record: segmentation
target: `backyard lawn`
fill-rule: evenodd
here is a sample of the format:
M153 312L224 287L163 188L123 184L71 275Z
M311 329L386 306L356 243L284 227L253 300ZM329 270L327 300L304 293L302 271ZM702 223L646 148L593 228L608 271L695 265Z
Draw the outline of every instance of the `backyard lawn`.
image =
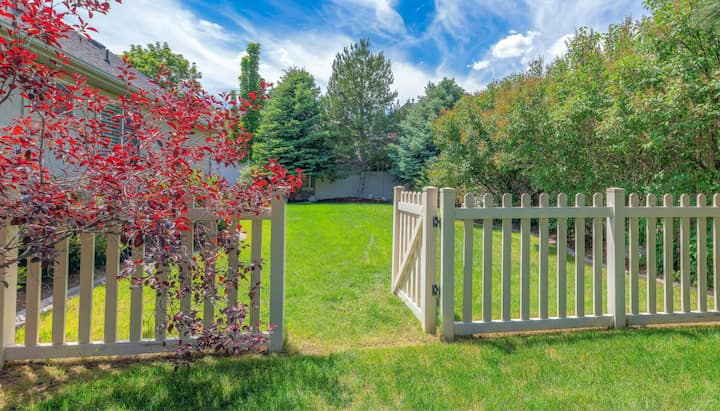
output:
M173 364L156 356L120 360L100 359L11 363L0 374L0 402L5 408L72 409L315 409L340 408L371 409L562 408L720 408L720 327L654 328L612 331L605 330L489 338L468 338L449 345L422 333L418 322L401 301L390 293L392 206L375 204L291 204L288 208L287 231L287 303L288 354L234 358L204 358L186 368L173 369ZM480 312L480 280L476 272L474 311L476 319ZM43 316L41 339L50 340L51 316ZM101 338L102 303L98 303L98 323L93 336ZM78 325L68 322L68 339L74 338ZM144 334L149 337L153 328L150 312ZM458 286L460 290L461 248L458 243ZM103 288L95 290L95 302L102 302ZM459 317L462 299L457 299L456 313ZM551 278L556 262L550 256ZM482 228L476 228L475 238L480 240ZM501 261L496 246L494 260ZM499 285L499 269L493 274ZM586 284L591 284L588 266ZM575 297L568 295L569 307ZM481 258L479 245L475 258Z

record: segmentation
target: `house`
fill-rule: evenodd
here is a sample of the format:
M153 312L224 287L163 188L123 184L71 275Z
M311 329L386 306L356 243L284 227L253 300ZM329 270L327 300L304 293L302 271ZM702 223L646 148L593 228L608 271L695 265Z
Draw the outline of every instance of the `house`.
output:
M66 70L73 74L77 73L87 78L87 84L100 91L101 94L113 100L117 100L120 96L128 92L126 85L121 79L123 63L122 59L110 51L102 44L95 40L89 40L85 37L75 32L69 32L68 37L60 41L63 51L68 57L70 64ZM115 117L119 114L120 107L110 104L105 107L102 117L108 131L107 137L115 144L122 144L121 138L125 125ZM0 105L0 127L8 125L17 117L24 115L27 103L22 96L17 95ZM235 181L239 175L239 169L221 166L214 164L198 164L198 168L211 170L222 175L230 181ZM149 91L160 88L142 73L134 71L134 76L129 85L136 90L142 89ZM43 45L35 43L30 45L31 50L38 54L40 61L54 57L52 50ZM9 26L6 20L0 19L0 34L4 33ZM62 165L50 163L48 168L57 170Z
M120 80L122 60L97 41L90 41L78 33L70 32L68 38L61 40L62 49L68 57L70 64L67 70L72 73L78 73L86 78L89 85L95 88L111 99L116 99L127 92L125 84ZM0 105L0 126L7 125L15 118L24 114L26 103L22 97L18 95ZM136 72L136 78L132 80L130 85L137 89L153 90L159 87L142 74ZM41 61L54 57L52 50L43 45L34 43L29 46L33 52L37 53ZM114 135L107 136L119 142L122 128L122 124L116 124L109 127ZM103 115L103 121L111 123L118 109L110 105L107 109L107 115ZM8 21L0 19L0 32L4 33L9 26Z

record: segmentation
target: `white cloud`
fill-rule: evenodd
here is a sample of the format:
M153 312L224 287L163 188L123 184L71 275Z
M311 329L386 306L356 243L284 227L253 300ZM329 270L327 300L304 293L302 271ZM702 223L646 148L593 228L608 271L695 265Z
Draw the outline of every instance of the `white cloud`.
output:
M488 60L478 60L472 64L472 68L477 71L485 69L489 67L490 65L490 61Z
M393 86L398 92L398 100L402 103L410 99L417 99L418 96L423 94L425 85L430 81L437 82L440 77L437 73L428 72L406 61L392 59L392 68L394 76L394 82Z
M519 33L510 35L497 42L491 49L493 56L497 58L507 58L518 57L526 55L533 51L533 39L541 33L534 31L528 31L525 36Z
M370 28L379 33L400 34L405 34L406 30L405 23L402 17L394 8L395 0L333 0L333 3L339 8L335 10L338 15L337 17L341 20L340 25L348 25L355 26L363 31ZM368 10L372 14L367 14Z
M240 62L248 42L261 39L261 59L260 72L269 82L277 83L285 68L292 66L304 68L311 73L322 87L326 85L331 73L332 62L336 52L352 42L348 36L335 33L301 33L276 35L273 31L263 29L260 25L256 27L239 17L232 16L242 29L241 33L198 17L194 12L184 6L177 0L129 0L120 5L115 5L107 16L97 16L90 23L100 31L94 36L117 55L130 48L131 44L145 44L157 41L167 41L173 51L196 63L203 75L201 82L208 91L215 93L237 88L240 71ZM138 13L138 8L144 12Z
M566 44L573 39L575 35L572 33L563 36L556 40L553 44L547 51L546 54L551 61L557 58L562 56L566 53L568 49Z
M628 12L637 18L643 9L640 0L586 0L575 2L563 0L530 0L518 1L496 0L435 0L435 14L428 29L417 37L410 35L402 17L395 9L398 0L333 0L323 7L316 26L311 31L298 28L280 29L267 22L254 21L228 8L218 11L234 23L222 25L201 16L185 5L185 0L125 0L122 5L115 5L108 16L98 16L90 22L101 31L95 37L117 54L129 49L130 44L145 44L157 41L167 41L172 49L196 63L203 76L202 83L211 92L225 91L237 87L241 59L248 41L261 42L261 74L269 81L276 83L286 67L291 66L303 67L315 77L319 85L324 89L331 74L334 55L355 40L356 33L374 33L373 50L383 50L392 60L396 86L401 101L421 94L428 81L437 81L444 76L453 77L470 92L477 90L493 80L523 69L526 61L543 56L547 62L565 52L565 42L578 26L588 26L603 32L610 23L618 23ZM432 66L414 62L408 51L424 41L435 42L439 62ZM472 46L480 35L496 36L495 32L477 23L501 21L493 30L506 30L508 26L516 29L479 54Z

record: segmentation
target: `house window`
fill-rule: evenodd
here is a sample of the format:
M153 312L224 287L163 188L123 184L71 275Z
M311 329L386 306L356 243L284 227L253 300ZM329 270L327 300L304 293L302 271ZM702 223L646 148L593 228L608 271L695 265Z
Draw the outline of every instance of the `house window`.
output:
M104 128L103 133L103 137L108 138L110 141L109 147L112 147L117 144L124 144L123 138L125 129L125 125L120 116L122 115L122 109L119 107L111 105L107 105L100 115L100 120L102 121Z
M304 175L301 180L302 182L302 188L305 189L314 189L314 184L315 180L313 176Z

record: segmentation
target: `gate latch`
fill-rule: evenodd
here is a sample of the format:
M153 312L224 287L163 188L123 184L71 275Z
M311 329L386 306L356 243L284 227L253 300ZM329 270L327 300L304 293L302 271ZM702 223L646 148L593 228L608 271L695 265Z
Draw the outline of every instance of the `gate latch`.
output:
M432 226L435 228L441 227L440 226L440 217L436 216L433 216L432 222Z
M440 288L437 284L433 284L432 287L432 295L435 296L439 295L440 293Z

